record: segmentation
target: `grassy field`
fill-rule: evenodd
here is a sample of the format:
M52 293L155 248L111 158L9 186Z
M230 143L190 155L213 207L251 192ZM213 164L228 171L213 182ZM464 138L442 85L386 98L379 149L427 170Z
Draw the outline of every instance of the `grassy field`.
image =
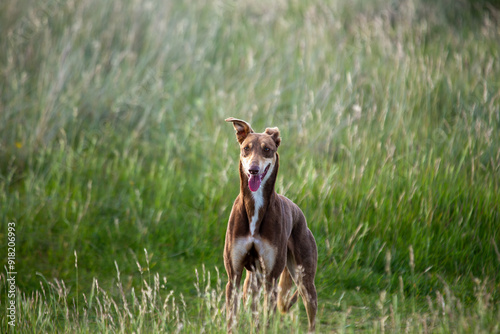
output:
M279 126L282 136L277 190L301 206L319 247L317 282L319 297L318 332L500 333L500 12L491 6L451 0L355 1L284 0L274 1L96 1L1 1L0 21L0 263L5 266L0 276L0 331L24 333L53 332L76 333L225 332L224 288L226 280L222 257L225 231L231 205L239 190L238 147L232 126L223 121L230 116L245 119L259 132L268 126ZM270 317L262 310L260 319L269 325L257 327L248 306L241 311L239 332L305 332L306 314L300 301L289 316ZM8 325L8 223L15 224L16 327Z

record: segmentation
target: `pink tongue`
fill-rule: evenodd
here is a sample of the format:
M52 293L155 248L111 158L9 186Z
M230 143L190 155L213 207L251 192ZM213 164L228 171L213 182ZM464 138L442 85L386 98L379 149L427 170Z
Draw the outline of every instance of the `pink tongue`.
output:
M252 192L254 192L258 190L260 186L261 182L261 180L260 175L256 174L254 175L250 175L250 178L248 182L249 187Z

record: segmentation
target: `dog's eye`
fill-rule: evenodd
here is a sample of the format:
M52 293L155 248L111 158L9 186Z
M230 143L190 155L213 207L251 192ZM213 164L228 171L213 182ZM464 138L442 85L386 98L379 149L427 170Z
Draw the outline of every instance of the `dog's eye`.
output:
M266 152L269 152L270 150L270 148L266 147L265 146L263 150Z
M250 147L249 146L245 146L244 149L245 151L249 151L250 149Z

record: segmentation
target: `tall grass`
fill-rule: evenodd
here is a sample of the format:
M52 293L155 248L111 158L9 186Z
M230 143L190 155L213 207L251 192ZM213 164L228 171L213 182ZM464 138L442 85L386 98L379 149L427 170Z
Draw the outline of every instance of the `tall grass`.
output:
M212 278L194 287L193 271L203 264L222 272L222 251L227 218L238 189L238 151L232 128L223 121L228 115L247 119L258 132L269 126L279 126L282 135L281 166L276 190L294 200L303 210L320 249L317 283L320 300L320 331L415 331L496 331L500 285L499 269L500 91L500 32L497 9L485 5L480 12L468 2L410 0L400 1L251 1L230 2L220 1L29 1L0 3L0 238L5 238L7 221L16 221L17 233L19 328L46 331L202 331L224 331L224 316L220 287L226 277ZM272 325L275 330L304 325L301 305L299 318ZM252 321L249 312L242 322L242 330ZM74 271L75 251L78 256L78 276ZM2 288L1 311L6 302ZM148 261L147 270L136 265Z
M116 285L110 290L104 289L96 278L91 281L89 294L83 293L80 306L70 295L70 289L64 282L57 279L48 282L42 275L39 289L29 294L19 292L16 302L18 307L17 316L21 319L16 326L16 333L34 332L87 333L99 332L104 333L110 332L127 333L133 332L202 333L225 333L226 323L223 286L219 271L216 269L216 284L212 284L211 273L203 267L201 273L197 270L194 282L195 296L186 300L183 294L166 288L167 278L158 274L148 275L141 273L142 281L139 289L124 289L118 265L116 265ZM319 331L344 333L365 332L447 333L453 332L494 333L500 330L498 322L499 310L492 303L492 297L487 287L488 282L475 280L475 300L465 306L445 284L444 291L436 291L435 296L427 296L425 307L420 307L418 312L412 311L403 291L388 294L385 289L371 301L370 306L359 307L347 304L341 297L334 301L338 308L331 314L322 309L319 314L324 318L319 327ZM305 331L305 315L299 316L298 307L294 307L287 315L269 314L263 310L262 295L256 311L252 311L249 298L239 309L235 331L243 333L267 332L272 333L299 333ZM2 273L0 280L3 289L6 285L5 277ZM1 323L4 329L8 325Z

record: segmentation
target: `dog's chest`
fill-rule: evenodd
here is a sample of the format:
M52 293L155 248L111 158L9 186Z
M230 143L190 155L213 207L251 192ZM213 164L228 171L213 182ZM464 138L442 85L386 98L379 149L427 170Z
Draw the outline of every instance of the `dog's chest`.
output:
M251 270L257 269L266 272L270 272L274 267L276 261L277 249L269 242L259 236L250 236L244 237L240 237L234 240L234 243L231 252L231 257L233 268L241 270L245 267L246 269Z
M260 210L264 203L262 186L254 193L252 193L252 197L254 205L253 214L250 221L250 227L249 225L251 235L254 236L256 232L257 224L258 221L259 223L260 214Z

